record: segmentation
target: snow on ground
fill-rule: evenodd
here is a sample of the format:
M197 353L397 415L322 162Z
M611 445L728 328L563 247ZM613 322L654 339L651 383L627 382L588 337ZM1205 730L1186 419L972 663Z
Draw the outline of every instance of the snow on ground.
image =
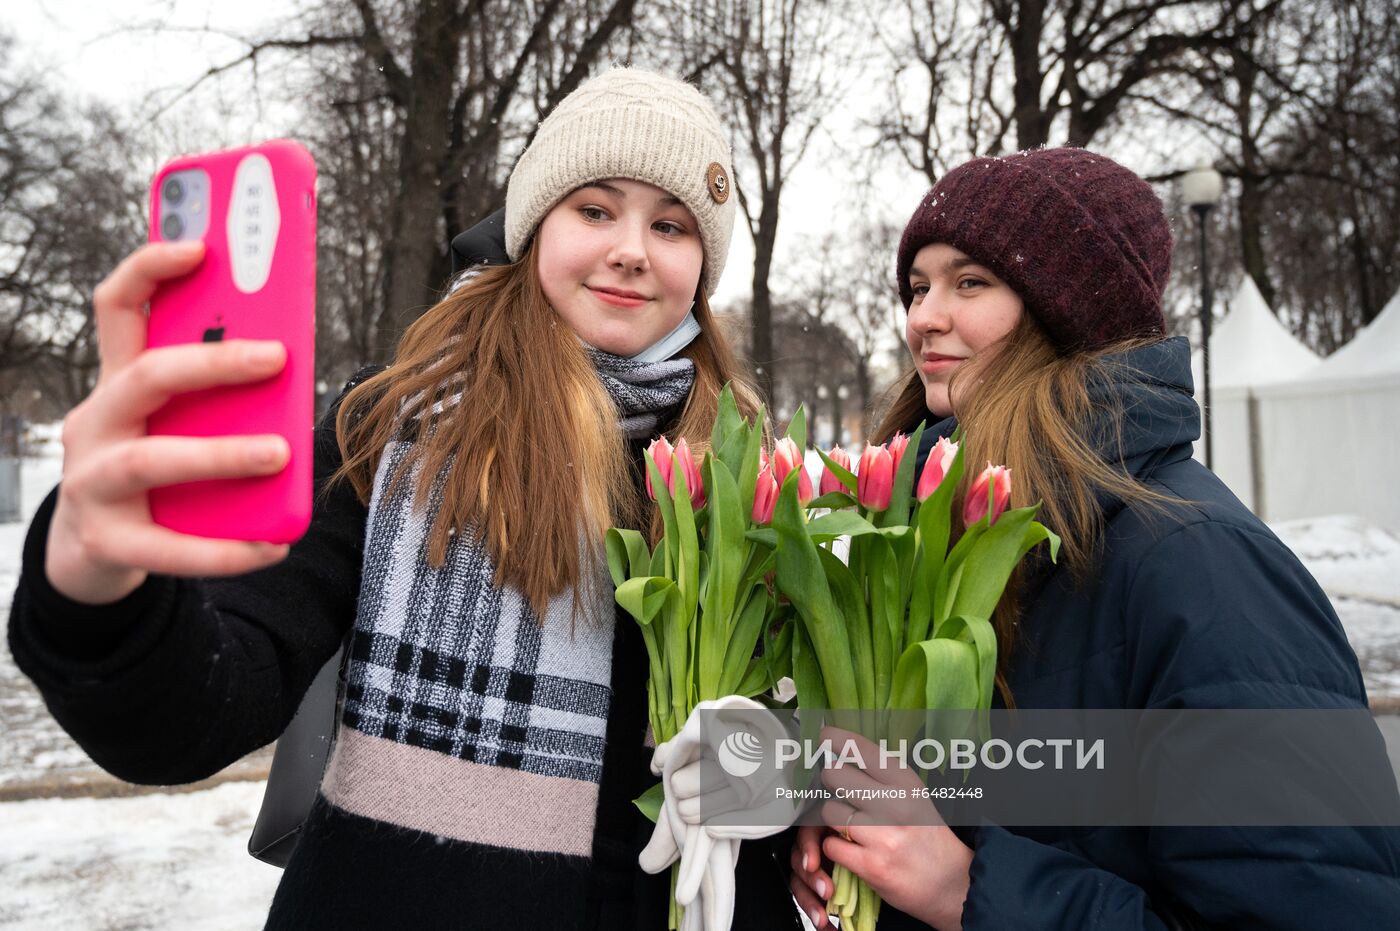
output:
M0 804L0 931L64 929L119 931L177 928L187 931L260 928L281 871L252 860L244 846L263 792L262 782L235 782L196 792L120 798L49 798ZM1327 590L1361 662L1371 698L1400 701L1400 537L1354 516L1283 522L1272 527ZM56 724L5 648L0 651L0 789L41 779L72 783L92 778L93 766ZM35 429L34 455L22 467L24 521L0 525L0 629L6 624L28 518L61 475L56 427ZM1400 764L1400 716L1381 719ZM815 476L821 465L808 461Z
M1400 536L1352 515L1321 518L1295 520L1271 525L1276 534L1295 552L1329 595L1360 661L1366 688L1372 700L1400 701Z
M203 792L118 799L46 799L0 804L0 920L3 931L66 929L74 931L142 931L146 929L199 929L203 931L245 931L262 927L281 870L253 860L244 850L263 787L261 783L229 783Z
M78 774L93 767L86 756L53 721L30 682L16 667L7 647L0 650L0 787L48 774L61 778L67 773ZM10 602L17 580L23 542L30 517L61 476L61 451L57 445L55 430L43 428L31 431L31 449L39 455L22 460L21 481L23 521L0 524L0 630L7 629Z

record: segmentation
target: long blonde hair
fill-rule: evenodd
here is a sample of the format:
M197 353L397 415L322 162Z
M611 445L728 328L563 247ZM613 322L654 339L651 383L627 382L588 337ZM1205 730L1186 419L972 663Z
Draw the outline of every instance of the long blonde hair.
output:
M586 583L584 559L600 544L609 525L646 526L649 505L639 487L614 406L580 341L546 301L539 278L536 245L533 241L518 263L486 269L422 315L406 330L390 367L351 389L341 404L335 426L344 462L334 478L349 480L361 502L369 502L383 449L395 439L414 444L389 481L391 489L419 465L414 504L422 506L439 480L441 498L428 531L428 562L436 568L443 564L454 533L470 533L483 542L496 567L496 584L517 588L542 620L551 597ZM752 417L760 405L700 290L693 308L701 333L681 354L695 362L695 383L674 427L676 434L707 441L715 420L720 390L731 382L741 411Z
M957 394L954 412L963 431L964 476L957 497L960 501L986 461L1005 465L1012 469L1012 508L1042 503L1038 519L1061 537L1060 559L1078 584L1090 578L1099 555L1105 522L1100 496L1160 510L1178 500L1143 485L1121 466L1123 409L1096 409L1089 392L1092 385L1121 376L1121 366L1109 357L1158 342L1154 339L1132 339L1090 351L1060 351L1028 313L1000 343L954 374L954 382L974 381L974 388ZM1017 568L992 618L998 637L998 685L1009 706L1012 702L1004 678L1007 663L1016 650L1026 575L1024 568ZM914 370L887 395L888 405L875 434L883 440L933 418L925 405L925 389ZM1100 418L1116 427L1109 451L1098 450L1092 445L1089 430ZM954 508L955 532L961 533L960 508Z

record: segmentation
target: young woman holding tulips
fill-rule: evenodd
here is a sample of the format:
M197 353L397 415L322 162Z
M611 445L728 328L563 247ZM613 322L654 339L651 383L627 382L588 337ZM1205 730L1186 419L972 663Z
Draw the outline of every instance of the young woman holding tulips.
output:
M970 505L1000 511L1007 499L986 500L984 462L1008 467L993 483L1015 507L1042 502L1038 519L1063 539L1058 566L1042 560L1018 571L992 618L998 639L998 705L1026 708L1365 708L1359 667L1329 601L1297 559L1191 453L1200 429L1185 338L1167 338L1161 303L1173 242L1160 202L1145 182L1107 158L1082 150L1053 148L972 161L949 173L932 189L909 221L898 250L898 287L908 312L905 335L914 367L877 432L886 438L926 423L916 474L923 473L931 451L961 425ZM791 852L791 886L800 904L824 928L834 863L850 869L884 898L880 929L1289 928L1400 926L1400 842L1394 829L1119 827L1013 829L988 823L972 829L863 823L860 804L832 800L822 812L827 827L802 827ZM1336 772L1338 792L1347 791L1351 774ZM853 777L832 770L829 786Z
M609 525L641 525L650 513L638 464L642 445L661 432L708 437L723 384L732 383L745 414L758 408L705 301L724 268L734 215L728 135L699 91L673 78L621 68L584 83L544 121L510 177L505 215L507 265L483 268L409 327L389 368L356 377L316 433L317 506L309 533L290 547L181 536L151 524L145 491L157 485L277 472L289 454L279 437L145 438L144 417L176 393L267 378L284 364L281 345L229 342L145 351L145 303L159 282L185 274L202 260L198 247L158 244L135 251L95 293L103 359L98 388L65 421L65 480L34 518L8 633L13 651L59 720L101 765L129 781L166 784L198 780L279 736L317 670L349 634L351 643L337 743L314 807L273 901L269 928L665 928L668 876L643 874L636 861L653 828L631 803L653 782L646 743L646 658L636 624L616 617L601 545ZM745 848L737 876L740 926L768 929L796 923L781 867L769 852Z

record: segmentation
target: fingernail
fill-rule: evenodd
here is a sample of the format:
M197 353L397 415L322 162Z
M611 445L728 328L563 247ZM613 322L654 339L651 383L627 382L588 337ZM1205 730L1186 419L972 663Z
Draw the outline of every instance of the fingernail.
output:
M804 853L802 857L802 867L804 871L810 871L811 868L809 864L809 854Z
M252 456L256 464L269 465L279 461L283 456L286 448L284 440L269 440L254 444Z
M810 912L810 916L813 926L819 928L822 924L823 914L819 909L813 908Z
M818 895L825 899L828 897L826 889L826 885L824 880L818 879L815 884Z
M251 363L257 366L265 366L281 359L284 351L280 343L266 342L260 342L247 347L245 358Z

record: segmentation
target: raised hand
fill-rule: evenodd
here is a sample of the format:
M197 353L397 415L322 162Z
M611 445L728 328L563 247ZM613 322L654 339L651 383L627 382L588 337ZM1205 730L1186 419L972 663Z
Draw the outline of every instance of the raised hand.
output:
M146 492L153 487L201 480L259 476L277 473L286 465L290 452L281 435L263 435L196 438L146 435L146 418L176 394L267 379L280 371L286 360L285 348L276 341L235 340L146 349L147 303L161 281L191 272L204 257L203 243L152 243L132 253L98 287L93 295L102 365L95 390L65 418L62 439L64 450L63 478L48 538L45 565L47 577L56 590L75 601L92 604L113 603L137 588L151 572L178 575L234 575L262 568L286 557L287 545L212 539L177 533L152 523Z

